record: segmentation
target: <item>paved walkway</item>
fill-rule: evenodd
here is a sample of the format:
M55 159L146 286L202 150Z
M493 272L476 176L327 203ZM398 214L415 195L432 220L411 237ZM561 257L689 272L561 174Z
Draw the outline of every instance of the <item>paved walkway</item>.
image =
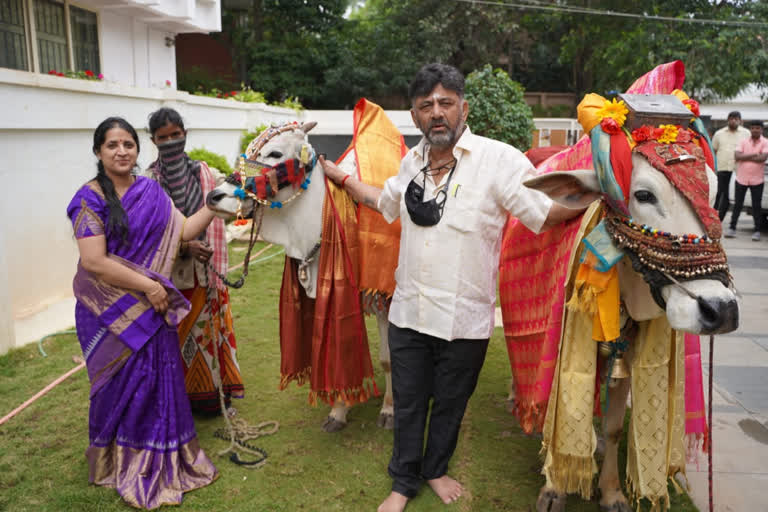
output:
M736 332L715 337L714 356L713 431L714 511L768 511L768 232L763 231L761 242L752 242L753 222L751 216L742 213L739 220L737 238L723 240L734 282L742 297L740 308L740 326ZM688 474L692 497L701 512L709 511L707 461L704 455L698 465L688 465ZM709 336L701 338L702 359L704 363L705 396L707 392L709 349ZM730 219L730 211L725 226Z

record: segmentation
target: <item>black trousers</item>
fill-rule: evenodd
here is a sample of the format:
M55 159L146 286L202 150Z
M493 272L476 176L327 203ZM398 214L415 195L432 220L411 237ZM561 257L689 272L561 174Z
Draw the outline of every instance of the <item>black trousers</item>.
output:
M434 479L445 475L449 461L456 447L460 425L469 399L475 389L487 350L489 340L459 340L447 341L412 330L398 327L390 323L388 331L391 363L394 406L394 439L392 455L388 471L393 480L392 490L410 498L415 496L424 480ZM429 423L426 446L423 441L428 417Z
M724 218L729 208L729 187L732 174L732 171L729 170L717 171L717 191L714 206L713 206L718 212L721 223Z
M751 198L752 214L754 222L754 231L760 231L762 220L762 214L761 203L764 186L764 182L758 185L742 185L737 181L735 184L735 202L731 217L730 226L732 229L736 229L738 218L742 210L747 189L749 189L751 194Z

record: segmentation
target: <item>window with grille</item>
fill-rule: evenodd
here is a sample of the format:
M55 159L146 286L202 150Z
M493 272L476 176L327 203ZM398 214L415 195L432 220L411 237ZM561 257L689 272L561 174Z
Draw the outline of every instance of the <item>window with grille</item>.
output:
M63 72L68 70L77 71L90 70L97 75L100 71L98 28L97 13L85 9L69 5L69 0L0 0L0 67L47 73L52 70Z
M100 72L98 40L97 23L97 17L95 13L76 7L70 5L71 38L72 37L74 65L76 70L90 70L97 74Z
M24 20L23 6L23 0L0 0L0 67L2 67L25 70L28 69L27 49Z

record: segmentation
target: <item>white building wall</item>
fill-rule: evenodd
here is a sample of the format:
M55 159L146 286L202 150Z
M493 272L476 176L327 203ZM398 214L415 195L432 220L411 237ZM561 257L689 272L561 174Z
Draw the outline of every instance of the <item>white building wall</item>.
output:
M146 132L148 114L162 106L170 106L182 113L189 131L188 149L202 147L224 155L233 163L238 154L241 133L261 125L297 119L294 110L196 96L166 88L136 88L108 82L92 82L17 71L0 68L0 155L0 182L3 186L0 216L3 220L0 236L0 355L12 347L36 341L46 334L71 327L74 323L71 284L78 256L66 208L76 190L96 173L96 159L92 152L93 129L105 118L116 115L125 117L139 132L141 149L139 164L143 169L156 158L156 151Z
M176 87L176 77L175 45L166 46L166 38L173 42L175 33L160 30L136 18L129 18L118 14L119 11L105 11L100 16L101 47L100 47L102 70L105 80L135 87L165 87L166 80L171 80L171 87Z

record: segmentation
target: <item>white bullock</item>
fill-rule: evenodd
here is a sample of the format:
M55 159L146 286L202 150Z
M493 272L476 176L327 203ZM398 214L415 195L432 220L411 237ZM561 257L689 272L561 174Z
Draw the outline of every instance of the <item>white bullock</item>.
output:
M322 228L322 209L326 194L325 179L322 166L316 162L310 173L310 181L305 190L289 187L279 191L270 201L283 203L280 209L262 205L262 218L260 235L264 240L284 247L287 256L299 261L299 279L309 298L316 298L319 256L318 251ZM246 151L248 159L268 167L301 157L302 148L307 148L310 154L315 154L307 140L307 133L316 126L316 122L308 122L274 136L260 147L250 146ZM389 429L393 428L393 404L391 386L391 375L387 337L388 330L387 311L375 309L366 312L376 315L380 337L379 359L386 378L386 389L377 425ZM234 195L238 186L230 179L212 191L206 201L221 217L230 218L240 210L243 216L248 217L252 215L256 203L249 195L240 200ZM341 400L337 399L323 425L323 429L328 432L338 431L346 426L349 407ZM349 152L347 157L338 165L350 174L355 171L354 152ZM376 308L373 300L368 306Z
M636 321L650 320L665 315L673 329L699 334L725 333L735 330L738 325L739 308L736 295L729 282L727 271L677 280L678 285L665 280L663 275L645 266L636 257L634 262L626 255L619 263L620 295L629 316ZM629 197L629 211L635 223L647 225L670 233L704 235L704 226L686 198L670 182L663 173L656 169L642 156L633 153L632 160L633 166ZM602 510L621 512L632 512L622 491L619 479L617 455L619 438L622 432L630 378L617 379L618 385L608 388L608 410L604 419L605 453L598 483L601 495L600 504ZM537 177L525 184L547 193L555 200L569 207L584 207L576 202L580 191L601 191L594 171L555 172ZM553 487L549 480L541 490L537 504L537 512L555 512L565 510L565 494ZM709 205L713 200L717 185L715 173L707 169L709 185ZM631 359L633 352L631 345L626 357Z

